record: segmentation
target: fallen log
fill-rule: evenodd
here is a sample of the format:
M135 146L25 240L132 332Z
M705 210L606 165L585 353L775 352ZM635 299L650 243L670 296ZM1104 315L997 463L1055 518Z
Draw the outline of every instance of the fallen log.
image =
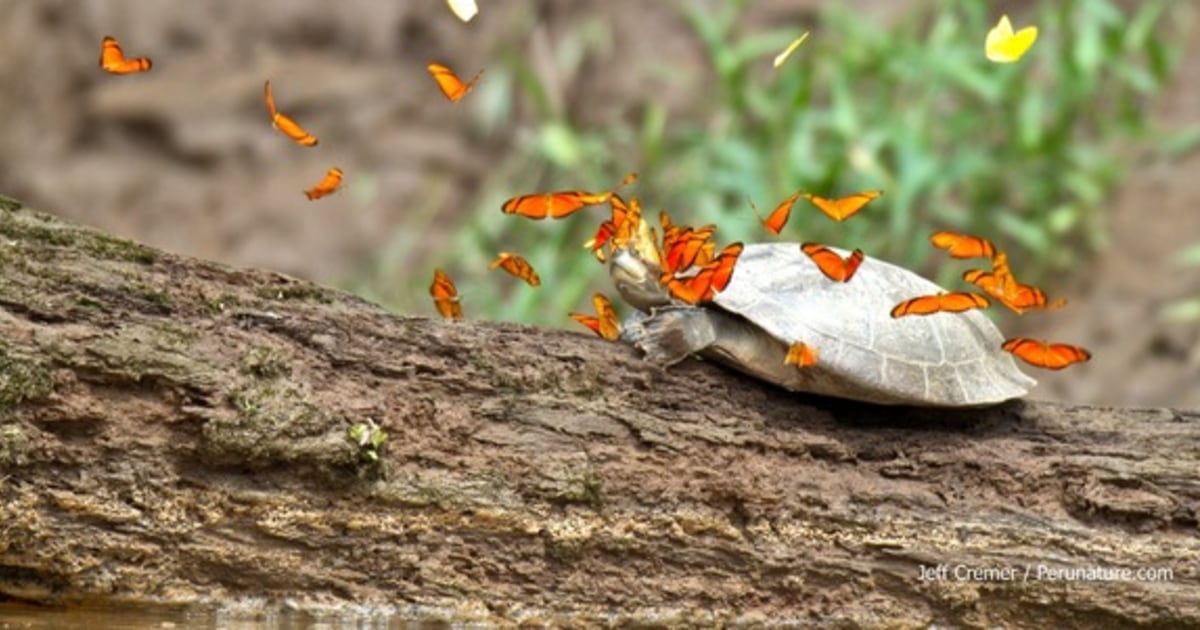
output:
M841 626L1200 626L1200 412L1168 409L1114 409L1025 401L968 411L887 408L792 394L696 360L663 372L642 362L631 348L579 333L484 321L448 322L391 314L356 297L273 273L184 258L56 219L0 196L0 599L39 603L211 604L253 597L272 605L374 605L447 619L541 622L549 625L828 622Z

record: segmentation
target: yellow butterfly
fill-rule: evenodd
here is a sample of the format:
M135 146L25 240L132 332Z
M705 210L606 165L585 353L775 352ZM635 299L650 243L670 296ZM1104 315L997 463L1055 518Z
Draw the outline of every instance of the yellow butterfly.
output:
M774 58L773 63L773 68L779 68L788 58L807 38L809 33L806 31L799 37L791 42L791 44Z
M988 32L985 42L985 54L990 61L997 63L1011 63L1020 59L1031 47L1037 39L1038 31L1036 26L1026 27L1015 33L1007 15L1002 15L997 25Z
M463 22L468 22L478 13L478 9L475 0L447 0L447 3L452 12Z

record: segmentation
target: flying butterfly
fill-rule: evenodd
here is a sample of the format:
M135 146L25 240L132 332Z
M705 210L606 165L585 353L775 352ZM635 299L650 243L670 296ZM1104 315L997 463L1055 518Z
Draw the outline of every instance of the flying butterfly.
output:
M321 181L311 189L304 191L304 193L309 200L315 200L325 196L337 190L341 185L343 178L343 171L339 168L334 167L329 169Z
M1038 35L1038 30L1036 26L1030 26L1015 32L1007 15L1002 15L996 26L989 31L985 40L985 56L991 61L997 63L1013 63L1020 59L1034 44Z
M1090 360L1092 354L1082 347L1027 338L1017 337L1005 341L1001 347L1031 365L1048 369L1059 370L1073 364Z
M269 80L266 80L264 90L265 103L272 118L272 126L299 144L310 147L318 144L318 139L303 128L291 118L277 110Z
M910 315L928 315L940 312L961 312L973 309L982 309L988 307L990 303L988 299L981 294L972 292L953 292L940 294L921 296L906 300L896 305L890 312L892 319Z
M737 260L744 248L742 243L736 242L725 247L718 256L702 267L695 275L681 278L675 277L667 281L667 288L673 296L689 304L694 304L710 301L716 293L724 290L732 277Z
M478 8L475 0L446 0L451 11L463 22L469 22L478 12Z
M766 229L776 235L780 234L789 219L793 206L803 193L798 191L783 201L764 219L753 202L749 200L752 210Z
M807 31L794 40L781 52L773 59L773 68L779 68L801 44L803 44L809 35Z
M996 251L993 244L990 240L976 236L962 234L951 231L938 231L930 236L930 240L933 246L947 251L951 257L960 259L975 258L992 258Z
M99 64L102 69L110 73L120 75L145 72L151 69L152 63L150 59L145 57L129 58L125 57L117 40L110 36L105 36L102 41L102 49Z
M434 278L430 288L430 294L433 299L436 308L443 318L450 319L463 319L463 311L455 284L441 268L434 270Z
M508 199L502 206L502 211L507 214L517 214L532 219L539 220L547 218L558 219L563 218L587 206L603 204L610 201L616 190L636 180L636 173L630 173L611 191L596 193L579 190L527 194Z
M512 275L527 282L530 285L535 287L540 286L540 278L530 263L525 259L519 255L508 252L500 252L496 260L492 261L489 265L489 269L494 269L500 267Z
M428 71L446 98L452 102L459 102L470 90L483 73L482 69L468 81L464 82L447 66L436 63L431 63L426 66Z
M812 348L801 342L795 342L789 348L784 361L785 365L795 365L799 368L809 367L816 364L818 355L816 349Z
M597 292L593 296L593 305L597 316L592 316L575 312L570 313L571 318L594 331L598 335L613 342L620 337L620 325L615 311L609 299L602 293Z
M882 195L882 191L876 190L868 190L837 198L827 198L803 192L803 196L830 218L836 221L843 221L856 213L873 200Z
M864 260L864 253L859 249L855 249L848 257L843 258L834 251L823 245L809 242L801 245L802 251L810 257L826 277L835 282L848 282L853 276Z

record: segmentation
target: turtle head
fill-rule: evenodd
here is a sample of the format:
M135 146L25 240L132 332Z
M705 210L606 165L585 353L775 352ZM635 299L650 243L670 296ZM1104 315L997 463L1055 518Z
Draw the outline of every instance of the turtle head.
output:
M647 311L653 307L669 304L671 300L668 290L660 281L661 273L657 262L643 259L634 248L620 248L613 253L610 264L610 275L618 292L627 303L642 311Z

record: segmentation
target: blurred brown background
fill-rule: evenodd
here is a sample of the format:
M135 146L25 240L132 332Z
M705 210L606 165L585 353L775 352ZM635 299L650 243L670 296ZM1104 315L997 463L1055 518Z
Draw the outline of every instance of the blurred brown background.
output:
M558 2L480 0L480 14L469 24L460 23L441 1L204 0L200 2L3 0L0 14L0 191L36 207L171 251L235 264L269 268L330 284L341 284L367 261L387 251L389 264L424 275L434 254L444 258L456 220L474 203L493 203L522 189L480 194L486 174L529 137L527 103L485 83L454 107L437 94L423 67L431 60L444 61L466 78L501 54L525 55L547 89L549 104L570 120L594 127L631 115L628 95L653 91L671 119L701 118L707 66L694 35L667 4L637 0ZM1095 352L1093 362L1058 374L1039 372L1038 397L1080 402L1200 407L1200 326L1160 321L1157 313L1168 301L1200 294L1200 269L1173 264L1172 254L1200 238L1200 154L1171 161L1146 161L1110 202L1111 248L1069 282L1070 315L1021 322L1019 332L1079 343ZM1171 87L1153 106L1154 121L1167 126L1200 123L1200 41L1193 39ZM757 0L746 5L744 28L807 20L819 1ZM302 149L271 129L261 94L265 78L271 78L279 107L321 138L318 148ZM100 38L116 35L128 55L152 57L152 73L114 78L97 69ZM301 195L334 164L347 171L347 189L316 204ZM608 24L612 38L580 48L571 63L560 63L565 41L596 23ZM858 1L865 19L885 20L911 2L872 2ZM499 98L513 111L503 124L487 114ZM432 315L423 295L415 297L411 311ZM681 80L663 80L664 63Z

